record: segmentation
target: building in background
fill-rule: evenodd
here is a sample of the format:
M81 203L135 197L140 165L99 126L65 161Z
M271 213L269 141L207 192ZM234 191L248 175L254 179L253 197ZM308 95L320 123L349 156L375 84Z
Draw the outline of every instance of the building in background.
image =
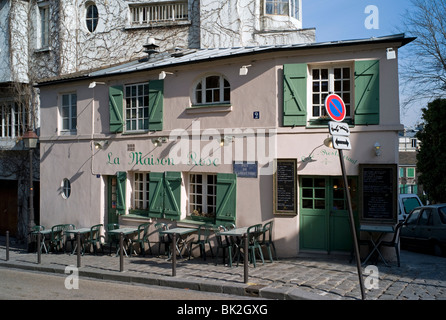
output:
M405 128L399 138L399 192L402 194L417 194L421 198L423 198L423 186L418 184L418 174L416 166L417 162L416 156L420 146L420 141L416 137L416 133L421 129L416 127L417 128Z
M15 236L22 238L27 234L28 218L29 169L27 153L21 140L22 135L29 129L40 134L40 104L39 91L33 85L45 78L62 77L89 70L117 64L146 57L148 39L155 39L160 50L170 52L186 51L190 49L309 43L315 42L315 29L302 29L302 0L229 0L224 2L205 0L153 1L93 0L7 0L0 3L0 233L4 234L7 229ZM39 150L34 151L34 191L36 207L39 199ZM67 122L71 115L65 114L62 122L54 133L62 131L68 126L71 131L76 130L78 122ZM76 98L72 95L67 98L65 111L75 112ZM39 210L35 211L35 218L39 223Z

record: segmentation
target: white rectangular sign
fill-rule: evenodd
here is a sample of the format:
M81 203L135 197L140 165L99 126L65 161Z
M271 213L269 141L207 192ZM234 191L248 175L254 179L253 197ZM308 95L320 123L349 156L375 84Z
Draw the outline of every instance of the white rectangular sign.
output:
M330 121L328 124L329 126L329 131L333 136L337 135L338 136L348 136L350 135L350 131L349 127L347 123Z
M334 135L332 136L333 148L336 149L351 150L351 145L349 137L337 135Z

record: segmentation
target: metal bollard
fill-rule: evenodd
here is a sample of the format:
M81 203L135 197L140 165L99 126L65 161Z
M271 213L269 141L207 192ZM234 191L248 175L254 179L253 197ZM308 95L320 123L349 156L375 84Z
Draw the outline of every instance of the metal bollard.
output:
M80 232L78 232L76 236L76 244L77 262L77 267L80 268L81 266L81 245L80 236Z
M9 231L6 231L6 261L9 261Z
M40 230L37 234L37 248L38 246L37 255L37 263L40 264L41 262L41 239L42 233L41 235Z
M175 252L176 246L176 235L177 234L173 233L172 244L172 248L171 252L172 258L172 276L175 277L176 275L176 250Z
M120 272L123 272L124 270L124 263L123 246L123 236L124 236L122 232L120 234Z
M248 260L249 262L248 255L249 255L248 248L248 238L246 232L243 237L244 241L244 283L248 283Z

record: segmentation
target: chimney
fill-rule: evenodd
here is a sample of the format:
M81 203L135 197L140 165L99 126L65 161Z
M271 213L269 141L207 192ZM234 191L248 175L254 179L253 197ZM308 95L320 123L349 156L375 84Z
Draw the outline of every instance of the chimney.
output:
M146 44L142 46L146 49L145 50L144 52L148 54L148 58L150 59L151 55L155 54L153 53L158 53L158 50L159 46L155 44L155 38L151 37L149 37Z

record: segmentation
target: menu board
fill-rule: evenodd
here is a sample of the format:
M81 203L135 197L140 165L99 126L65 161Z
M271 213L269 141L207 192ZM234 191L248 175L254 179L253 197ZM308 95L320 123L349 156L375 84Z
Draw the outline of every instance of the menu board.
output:
M389 223L396 223L397 213L397 164L391 164L387 165L383 164L380 165L376 164L360 164L361 212L361 222L382 224Z
M297 193L296 186L296 167L297 163L296 159L276 159L276 170L274 176L273 191L274 189L274 213L279 214L297 214L297 206L296 197Z

